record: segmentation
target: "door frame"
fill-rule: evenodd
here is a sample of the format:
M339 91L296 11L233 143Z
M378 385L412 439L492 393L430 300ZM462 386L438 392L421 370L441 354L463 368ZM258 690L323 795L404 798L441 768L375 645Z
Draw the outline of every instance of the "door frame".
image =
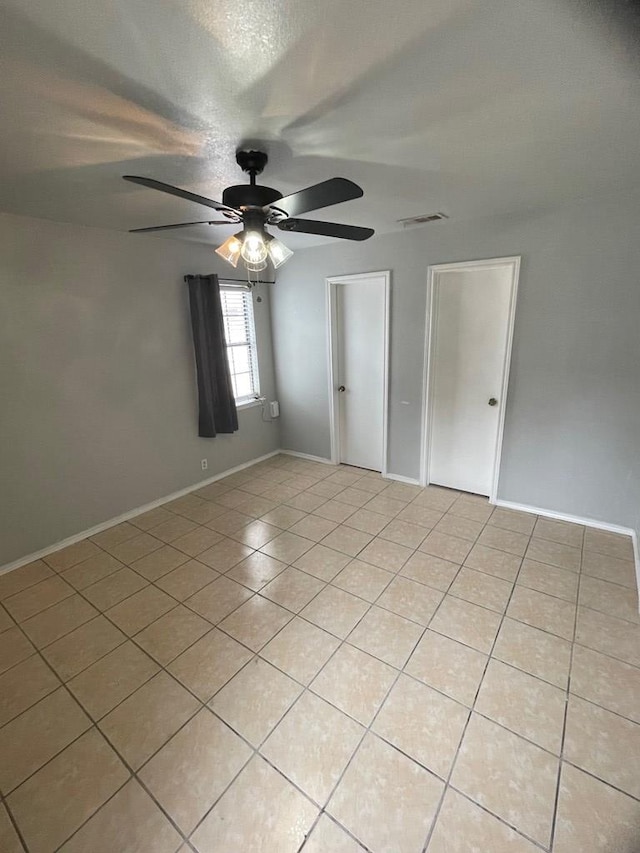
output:
M338 394L335 377L338 371L337 301L337 287L376 276L384 278L384 315L383 346L384 350L383 409L383 423L382 476L386 478L388 467L388 398L389 376L390 278L390 270L382 270L348 275L334 276L325 278L327 322L327 345L329 408L331 451L331 463L339 465L340 434Z
M421 434L420 469L420 485L424 487L428 484L433 411L433 375L435 363L435 347L436 343L435 324L439 274L452 271L507 268L511 270L510 293L507 338L502 373L498 418L498 429L494 457L489 502L494 504L497 498L509 377L521 256L510 256L461 262L432 265L428 267L426 323L423 376L423 404Z

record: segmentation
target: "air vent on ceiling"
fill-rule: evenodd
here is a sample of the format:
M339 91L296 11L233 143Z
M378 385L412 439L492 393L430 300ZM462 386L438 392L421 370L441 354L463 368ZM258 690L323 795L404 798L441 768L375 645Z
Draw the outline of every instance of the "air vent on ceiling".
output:
M435 213L420 215L403 219L397 220L404 228L437 221L447 219L447 215L441 212L437 212Z

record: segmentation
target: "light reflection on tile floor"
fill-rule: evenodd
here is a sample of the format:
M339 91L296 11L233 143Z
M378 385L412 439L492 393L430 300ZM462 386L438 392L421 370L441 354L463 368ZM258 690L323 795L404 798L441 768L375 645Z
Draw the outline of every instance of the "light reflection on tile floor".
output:
M385 481L371 472L277 456L0 578L0 850L5 851L100 853L246 853L358 853L536 853L636 853L640 848L640 633L631 542L626 537L491 507L485 498Z

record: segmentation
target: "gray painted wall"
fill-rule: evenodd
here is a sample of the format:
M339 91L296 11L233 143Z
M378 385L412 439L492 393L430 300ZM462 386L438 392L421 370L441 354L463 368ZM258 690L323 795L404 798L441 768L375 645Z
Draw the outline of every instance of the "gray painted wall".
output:
M389 472L417 479L419 474L427 267L431 264L522 254L522 261L499 491L501 499L631 527L638 527L640 507L640 205L636 198L605 204L588 204L520 217L441 223L359 244L335 244L298 252L280 271L272 300L276 374L280 392L282 447L323 457L330 456L326 341L325 277L384 269L392 270L390 381Z
M263 423L260 407L240 411L240 432L211 439L198 438L195 371L188 313L188 295L182 276L187 273L229 272L216 266L212 250L204 246L0 214L0 537L0 566L137 507L279 447L279 423ZM255 308L262 391L270 400L275 398L268 287L256 291L264 299ZM202 473L200 460L208 457L208 471Z

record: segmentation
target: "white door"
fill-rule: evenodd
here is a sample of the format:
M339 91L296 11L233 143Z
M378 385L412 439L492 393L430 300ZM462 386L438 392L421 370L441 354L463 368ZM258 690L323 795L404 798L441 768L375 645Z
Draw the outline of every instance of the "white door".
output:
M453 269L436 270L433 279L431 370L432 383L430 414L429 482L487 496L491 495L502 407L501 399L510 329L512 289L514 278L513 263L490 267L479 264L455 265Z
M386 333L387 277L384 273L367 276L344 277L335 281L335 343L334 378L337 420L338 462L377 471L383 471L386 407Z

